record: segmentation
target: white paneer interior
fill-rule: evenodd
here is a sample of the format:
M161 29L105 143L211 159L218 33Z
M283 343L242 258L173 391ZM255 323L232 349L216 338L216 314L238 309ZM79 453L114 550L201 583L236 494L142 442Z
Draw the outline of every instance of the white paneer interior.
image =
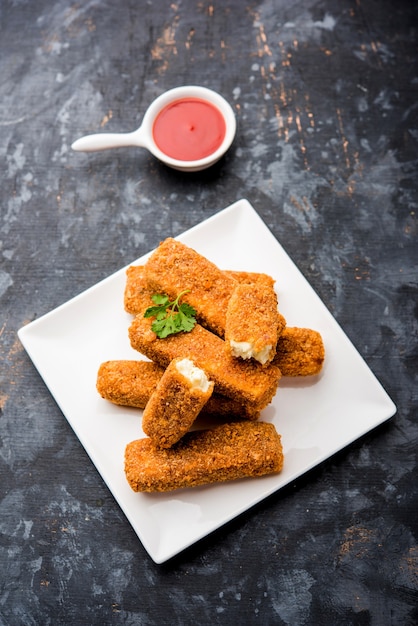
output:
M210 386L210 382L203 370L195 366L193 362L189 358L184 358L176 363L176 367L180 374L181 374L191 382L192 388L201 390L203 392L207 392Z
M253 358L262 364L264 364L268 361L273 345L268 345L263 348L263 350L256 352L252 343L246 342L241 342L230 340L230 344L233 356L239 357L245 359Z

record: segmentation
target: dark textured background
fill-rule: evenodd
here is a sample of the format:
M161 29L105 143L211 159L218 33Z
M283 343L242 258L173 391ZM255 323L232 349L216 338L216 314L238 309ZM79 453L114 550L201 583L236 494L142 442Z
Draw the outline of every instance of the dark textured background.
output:
M411 626L418 623L417 384L418 372L417 195L418 88L416 3L409 0L265 0L260 2L189 0L119 0L0 0L0 250L1 380L0 403L0 626L75 624L179 625L214 624ZM153 248L162 238L180 233L242 197L249 200L325 302L398 406L398 415L316 469L161 567L151 561L21 346L15 331ZM148 104L163 90L186 83L202 84L223 93L237 112L238 132L234 145L219 165L204 173L187 175L166 169L143 150L130 149L86 155L73 153L69 146L79 135L97 131L129 131L139 126Z

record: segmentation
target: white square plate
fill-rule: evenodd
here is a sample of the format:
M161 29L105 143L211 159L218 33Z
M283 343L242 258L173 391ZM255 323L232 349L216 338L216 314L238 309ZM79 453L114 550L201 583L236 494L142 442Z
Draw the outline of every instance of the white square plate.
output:
M163 494L138 494L131 490L124 475L124 449L129 441L142 437L141 411L116 406L102 399L96 391L96 378L99 365L105 360L142 358L129 346L128 329L132 318L123 309L123 299L126 277L124 268L47 314L19 330L19 338L59 406L153 560L162 563L309 470L392 416L396 407L333 317L246 199L240 200L177 238L207 257L223 269L243 270L267 273L275 277L281 311L290 326L316 328L322 335L326 350L326 359L322 373L313 379L283 379L272 404L263 411L262 419L273 422L281 435L285 457L284 470L279 474ZM131 263L143 264L149 254Z

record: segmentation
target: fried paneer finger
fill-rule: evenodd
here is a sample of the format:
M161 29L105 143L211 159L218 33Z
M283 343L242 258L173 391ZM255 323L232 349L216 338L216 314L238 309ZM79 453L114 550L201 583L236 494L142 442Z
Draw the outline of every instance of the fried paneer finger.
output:
M189 432L179 442L169 449L160 449L155 447L150 439L140 439L127 444L125 452L125 475L134 492L165 492L177 489L233 480L246 477L256 477L281 471L283 464L283 454L280 436L272 423L246 421L222 425L210 430Z
M126 271L126 283L124 293L124 307L126 312L133 314L139 313L152 304L151 296L152 294L148 287L145 276L145 270L144 266L129 266ZM151 304L146 304L144 308L144 303L149 301Z
M145 264L146 279L152 292L163 293L174 299L183 291L190 290L183 295L183 300L196 309L198 322L221 337L224 335L226 311L229 299L235 287L236 281L203 256L184 244L172 238L168 238L161 243Z
M322 338L319 332L308 328L286 327L283 331L279 338L276 349L276 354L273 363L278 366L283 376L307 376L319 374L322 368L325 356L325 350Z
M225 348L225 342L219 337L197 324L189 333L182 332L160 339L151 329L151 320L139 314L134 319L129 329L129 336L132 347L163 367L167 367L171 360L178 357L188 357L200 368L204 370L208 376L215 384L215 391L240 403L249 404L256 410L260 410L269 404L275 394L281 375L280 370L272 364L264 367L253 361L245 361L239 360L227 354Z
M114 360L102 363L99 368L96 381L96 387L101 397L117 405L134 407L143 409L151 396L165 370L155 363L147 361L123 360Z
M129 313L135 314L140 313L143 309L144 298L150 298L153 292L148 285L146 278L145 270L144 266L129 266L126 272L126 284L124 294L124 308ZM241 271L225 270L225 274L240 283L245 283L252 284L260 282L264 282L274 288L274 279L267 274L261 273Z
M284 318L280 317L283 325L279 328L279 321L277 296L272 285L261 281L253 283L240 283L236 285L228 304L226 317L225 338L225 345L228 352L234 356L244 359L252 358L264 365L272 361L275 354L278 337L285 324Z
M270 286L274 288L275 281L272 277L267 274L263 273L242 271L236 270L224 270L226 274L235 280L239 283L244 284L254 284L259 282L263 282Z
M97 390L103 398L117 405L144 409L152 393L155 389L165 370L164 368L151 361L139 360L114 360L102 363L99 368L97 376ZM260 411L248 404L238 402L214 392L203 407L202 413L215 416L256 420L260 417Z
M177 442L189 429L213 392L214 385L207 377L203 370L196 367L190 359L184 358L179 358L172 361L164 372L144 409L142 421L142 429L158 448L168 448Z

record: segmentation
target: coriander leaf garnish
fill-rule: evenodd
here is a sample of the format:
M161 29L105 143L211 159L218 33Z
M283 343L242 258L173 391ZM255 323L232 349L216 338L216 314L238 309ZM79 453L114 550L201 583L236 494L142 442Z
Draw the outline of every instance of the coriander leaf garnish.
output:
M181 297L190 290L184 290L171 302L166 294L155 294L151 297L155 305L147 308L144 314L144 318L155 317L155 321L152 324L151 328L159 338L164 338L169 335L181 332L190 332L196 324L195 316L196 312L194 308L186 303L179 303Z

